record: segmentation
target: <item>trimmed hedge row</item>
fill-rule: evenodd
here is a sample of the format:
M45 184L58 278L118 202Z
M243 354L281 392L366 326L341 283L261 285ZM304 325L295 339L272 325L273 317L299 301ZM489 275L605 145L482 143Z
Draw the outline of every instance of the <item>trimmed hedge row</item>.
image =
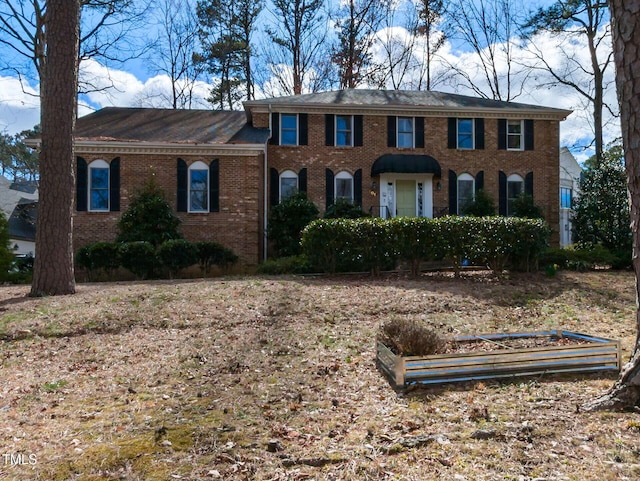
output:
M413 274L417 274L421 262L445 259L453 264L457 276L463 264L486 265L499 275L506 268L528 270L536 266L537 260L548 244L550 229L543 220L496 216L488 217L470 217L449 216L436 219L408 217L400 217L387 220L376 218L350 219L324 219L313 221L302 232L302 250L312 264L329 273L354 270L367 270L377 275L382 268L392 268L397 260L406 261L410 266Z
M192 243L183 239L172 239L161 243L156 249L151 242L143 241L121 242L98 242L81 247L76 254L76 261L79 266L85 268L90 280L96 272L103 271L110 279L117 268L123 267L131 272L139 279L160 277L167 273L171 279L176 277L182 269L198 264L204 275L208 274L214 264L226 269L238 261L238 256L230 249L216 242L210 241L203 241Z

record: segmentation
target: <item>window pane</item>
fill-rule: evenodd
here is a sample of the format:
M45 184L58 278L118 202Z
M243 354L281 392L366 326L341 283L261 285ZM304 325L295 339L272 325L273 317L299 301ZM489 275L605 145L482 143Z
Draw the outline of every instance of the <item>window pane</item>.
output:
M522 122L518 120L509 120L507 124L507 148L510 150L522 150Z
M109 168L90 168L90 210L109 210Z
M281 115L281 145L297 145L297 115Z
M464 214L464 211L474 199L474 180L458 180L458 214Z
M336 181L336 191L335 195L336 199L340 199L353 200L352 189L353 184L352 179L342 178L338 178Z
M508 136L508 142L507 146L509 150L521 150L521 136L518 134L517 136L511 135Z
M561 195L561 208L571 208L572 194L572 190L568 188L562 188L560 189Z
M200 212L208 210L208 170L198 170L194 169L190 171L190 211L195 211Z
M294 129L294 131L297 127L297 116L295 115L282 115L281 118L282 128L285 129Z
M518 180L516 181L507 181L507 215L511 216L514 212L514 207L513 205L516 198L522 194L524 189L524 183Z
M412 148L413 146L413 134L411 133L403 133L399 132L398 134L397 141L398 145L396 146L399 148Z
M281 177L280 182L280 190L281 202L289 198L295 194L297 190L297 178L293 177Z
M413 125L412 118L403 117L399 117L398 120L398 131L401 132L412 132L413 130Z
M336 116L336 146L352 146L352 141L351 132L352 116Z
M397 148L413 148L413 119L409 117L398 117Z
M473 119L458 119L458 149L473 149L474 146L473 141Z

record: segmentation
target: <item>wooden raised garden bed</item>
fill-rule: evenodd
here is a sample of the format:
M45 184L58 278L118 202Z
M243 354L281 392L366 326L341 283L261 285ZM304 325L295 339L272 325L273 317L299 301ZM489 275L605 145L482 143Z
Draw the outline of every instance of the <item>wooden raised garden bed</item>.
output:
M395 387L402 388L414 383L431 384L556 373L619 371L621 366L619 341L602 338L561 330L550 331L480 335L474 336L459 336L450 341L451 353L426 356L405 356L397 355L381 342L377 343L377 363Z

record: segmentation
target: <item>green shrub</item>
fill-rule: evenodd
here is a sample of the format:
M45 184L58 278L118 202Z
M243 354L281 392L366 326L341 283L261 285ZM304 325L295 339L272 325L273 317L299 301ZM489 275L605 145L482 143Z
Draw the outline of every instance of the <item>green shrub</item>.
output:
M173 239L163 242L157 249L156 254L162 265L168 269L171 278L175 278L180 270L195 264L198 262L198 248L190 242L183 239Z
M153 179L132 198L129 207L122 215L118 223L118 229L117 242L146 241L156 247L168 240L183 238L178 229L181 221L174 213L163 192L155 183Z
M14 284L28 284L32 281L34 261L34 256L30 253L23 256L15 256L7 278L8 281Z
M542 219L543 217L541 208L534 204L533 196L523 193L518 196L513 202L513 216L516 217L534 219Z
M234 265L238 262L239 258L233 251L232 249L224 247L220 258L217 264L224 272L229 271L230 267Z
M92 280L95 273L100 270L104 271L110 278L114 271L120 267L120 257L119 253L120 243L102 241L89 244L80 248L76 254L76 261L79 266L86 269L89 280Z
M297 255L301 253L301 248L300 243L302 230L311 222L318 218L319 212L317 208L312 202L308 200L305 193L301 192L291 197L270 209L267 231L267 236L273 247L274 251L276 257L291 256Z
M157 267L158 261L155 254L155 250L153 246L150 242L142 241L134 241L121 243L119 252L122 266L133 273L139 279L144 279L153 277L155 268Z
M338 199L331 205L327 209L324 215L324 218L347 218L352 219L365 217L369 217L369 214L365 213L360 205L357 205L345 199Z
M484 189L480 189L475 194L473 201L463 208L462 214L468 216L481 217L496 215L496 208L492 197Z
M258 274L274 275L291 274L303 274L313 272L312 267L304 255L299 256L283 257L276 259L271 259L267 260L258 266L257 271Z
M462 264L468 262L474 264L479 256L481 240L479 236L478 228L482 223L483 218L450 216L446 216L441 218L437 219L436 230L436 238L439 239L436 246L436 256L447 260L452 263L456 277L459 277Z
M197 249L198 263L203 275L208 275L212 266L215 265L219 265L222 261L224 254L225 247L220 243L213 241L200 241L195 243Z
M417 276L419 272L421 262L435 259L435 247L438 243L437 232L437 221L433 219L421 217L397 217L390 220L391 235L399 258L409 263L411 274Z

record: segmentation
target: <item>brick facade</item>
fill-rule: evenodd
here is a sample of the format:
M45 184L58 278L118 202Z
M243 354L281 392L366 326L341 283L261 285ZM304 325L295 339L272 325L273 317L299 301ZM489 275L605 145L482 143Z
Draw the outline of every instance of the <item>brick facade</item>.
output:
M237 112L177 111L105 109L78 121L82 135L76 143L76 153L89 163L97 159L108 161L119 157L120 212L74 212L74 249L92 242L115 239L117 222L134 192L145 184L152 175L166 194L169 203L177 208L178 187L177 158L183 159L188 166L199 160L208 165L215 158L219 164L219 211L204 213L177 212L185 238L191 241L214 240L234 250L244 266L256 266L263 258L266 209L272 201L272 172L306 170L306 189L309 197L324 213L327 198L327 168L333 176L346 171L359 181L363 209L378 215L399 184L415 186L420 214L434 216L448 214L451 203L449 179L465 173L482 180L482 186L493 198L497 206L508 175L516 174L525 179L553 232L551 244L558 245L559 205L559 123L570 111L429 92L367 91L353 90L245 102L245 116ZM482 119L483 146L472 151L449 147L451 122L455 117ZM357 147L327 146L327 115L356 115L359 126ZM282 113L303 114L305 145L286 146L268 140L270 129L275 137L279 133L271 121ZM418 148L402 149L388 146L389 116L415 117L415 131L423 125ZM533 126L533 148L519 151L507 150L498 143L505 138L499 119L521 120ZM396 159L406 159L410 156L433 163L432 170L393 170L395 165L372 176L372 167L379 158L390 154Z

